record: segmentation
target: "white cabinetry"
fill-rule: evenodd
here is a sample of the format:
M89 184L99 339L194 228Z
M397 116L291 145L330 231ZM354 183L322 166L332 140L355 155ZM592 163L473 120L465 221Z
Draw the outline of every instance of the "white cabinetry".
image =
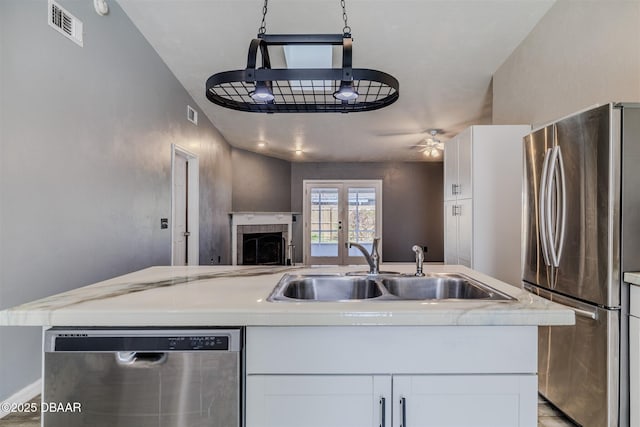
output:
M485 426L498 427L536 427L537 423L537 331L536 327L479 327L247 327L246 360L246 427L395 427L431 425L453 427Z
M530 420L537 418L537 407L521 398L537 387L537 376L515 375L489 376L475 375L456 375L438 376L432 375L408 376L393 376L393 415L393 427L416 426L435 426L478 427L517 426L530 425Z
M640 426L640 286L636 285L630 285L630 291L631 299L630 303L629 332L630 339L629 343L630 371L630 423L631 427L636 427Z
M386 417L390 417L390 404L391 376L333 375L252 375L247 380L247 426L260 427L304 427L320 426L329 427L368 427L385 425Z
M498 427L531 426L530 420L535 420L537 407L523 398L536 388L537 380L535 375L309 375L250 375L247 384L247 427L299 427L303 426L358 427L449 426L461 427L476 426Z
M522 190L522 138L531 131L529 125L509 125L505 126L472 126L445 143L444 162L444 220L445 232L444 251L446 264L461 264L497 278L511 284L519 284L521 276L520 265Z

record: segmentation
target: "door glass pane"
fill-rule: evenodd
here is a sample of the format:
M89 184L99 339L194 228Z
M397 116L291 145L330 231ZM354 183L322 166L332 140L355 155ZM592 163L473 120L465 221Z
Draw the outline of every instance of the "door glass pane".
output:
M312 188L310 196L311 198L311 210L310 227L311 257L317 257L338 256L339 211L338 210L338 198L339 194L337 188Z
M353 187L348 189L348 241L359 243L365 247L370 252L372 247L372 243L375 236L376 224L376 193L375 188L359 188ZM355 248L350 248L348 256L360 256L361 252Z

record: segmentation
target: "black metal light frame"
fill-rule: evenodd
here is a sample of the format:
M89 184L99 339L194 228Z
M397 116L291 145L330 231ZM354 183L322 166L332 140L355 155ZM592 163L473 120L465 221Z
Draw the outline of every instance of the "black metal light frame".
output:
M352 68L352 38L350 34L324 34L279 35L259 34L250 44L246 69L216 73L206 80L206 97L212 102L223 107L241 111L264 113L305 113L338 112L344 113L374 110L388 106L399 98L399 83L397 79L386 73L376 70ZM283 45L343 45L342 68L310 69L272 69L267 47ZM355 99L347 101L336 99L333 94L338 91L343 82L352 83L359 96ZM274 96L272 101L256 101L249 94L255 90L258 81L270 88ZM261 67L256 68L258 51L261 55ZM299 82L292 86L291 82ZM319 86L317 81L323 81ZM303 87L302 81L307 82Z

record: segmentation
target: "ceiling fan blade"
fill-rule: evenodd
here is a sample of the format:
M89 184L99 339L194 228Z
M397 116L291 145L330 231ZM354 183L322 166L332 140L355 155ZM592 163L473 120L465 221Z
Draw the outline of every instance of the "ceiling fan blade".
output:
M430 131L428 130L420 130L416 131L390 131L376 132L375 135L378 136L398 136L419 135L426 134Z

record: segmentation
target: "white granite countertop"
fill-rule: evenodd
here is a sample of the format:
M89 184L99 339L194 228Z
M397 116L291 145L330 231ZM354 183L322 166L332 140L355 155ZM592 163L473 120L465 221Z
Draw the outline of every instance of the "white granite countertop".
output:
M448 265L425 265L425 273L447 272L464 274L518 299L514 301L438 301L432 300L406 301L296 302L268 302L267 297L286 271L296 274L345 272L364 269L364 266L336 267L253 267L217 266L153 267L0 311L0 325L63 326L249 326L270 325L274 326L337 325L565 325L574 324L574 314L572 310L462 266ZM414 264L384 264L380 269L411 273L415 271Z
M624 273L624 281L631 284L640 286L640 272L626 272L628 273Z

